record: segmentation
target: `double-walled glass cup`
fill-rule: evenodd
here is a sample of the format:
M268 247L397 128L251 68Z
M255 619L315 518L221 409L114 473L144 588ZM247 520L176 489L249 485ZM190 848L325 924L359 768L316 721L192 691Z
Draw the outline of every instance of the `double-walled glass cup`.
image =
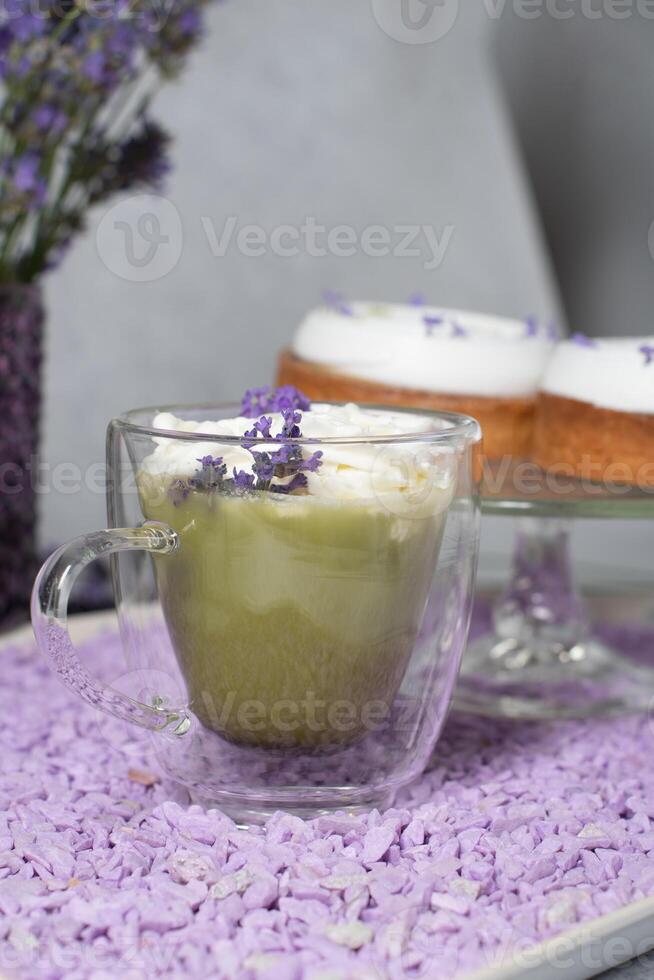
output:
M307 816L328 810L388 805L397 791L424 770L446 718L468 632L478 547L477 459L481 432L474 419L443 413L406 413L406 435L285 440L289 454L307 459L321 453L322 475L297 493L275 493L212 477L214 461L253 449L244 437L219 435L160 426L167 416L148 409L134 411L111 423L108 433L108 508L110 529L84 536L59 549L43 566L33 592L33 623L40 648L62 681L93 706L151 731L159 763L166 774L186 786L195 800L216 805L240 820L255 820L280 807ZM115 672L139 680L132 691L101 685L81 663L67 632L67 603L75 578L90 561L112 555L114 591L129 673ZM206 422L238 416L236 405L167 408L178 421ZM195 459L200 477L184 483L175 473L174 459ZM279 450L280 441L261 439L256 450Z

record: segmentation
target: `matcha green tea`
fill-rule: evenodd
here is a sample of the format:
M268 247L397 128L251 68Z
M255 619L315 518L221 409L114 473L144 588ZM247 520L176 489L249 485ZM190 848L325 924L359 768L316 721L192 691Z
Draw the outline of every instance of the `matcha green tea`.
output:
M180 547L176 554L154 558L158 590L172 642L188 688L191 709L204 725L235 742L259 746L308 748L351 743L380 724L391 705L403 677L421 623L437 560L446 512L419 519L395 515L372 500L328 500L306 494L249 493L241 496L227 493L192 493L174 502L162 478L141 473L139 487L144 517L169 524L179 535Z

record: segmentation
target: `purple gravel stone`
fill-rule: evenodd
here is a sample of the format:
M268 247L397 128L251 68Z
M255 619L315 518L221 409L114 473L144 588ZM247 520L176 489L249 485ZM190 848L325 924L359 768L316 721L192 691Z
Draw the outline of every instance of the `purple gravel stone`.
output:
M249 887L245 892L243 896L243 900L244 906L248 909L253 909L270 908L276 900L278 896L278 886L277 881L273 875L267 875L264 877L258 877Z
M177 825L180 832L183 836L207 844L211 844L215 843L217 835L217 830L210 819L201 814L186 814L181 816Z
M325 905L321 902L310 900L301 901L293 898L279 898L279 910L286 914L290 920L295 920L310 925L322 921L328 917L328 911Z
M654 777L648 770L651 740L647 718L523 727L453 717L437 749L434 768L402 793L396 809L351 817L340 813L307 823L286 814L275 815L265 828L239 829L223 814L181 804L164 781L130 779L129 772L157 773L146 741L122 753L125 738L86 707L73 701L31 653L16 649L5 652L0 708L3 766L0 775L0 949L14 937L32 936L45 962L66 956L79 965L67 973L78 980L120 976L126 947L140 951L132 966L142 974L204 979L217 973L257 980L261 977L388 976L391 980L412 974L452 978L485 965L510 944L537 941L654 892ZM119 659L119 643L112 634L88 643L81 654L100 668ZM19 965L21 975L35 975L29 964Z
M595 853L584 849L581 855L583 867L587 877L591 884L597 885L606 880L606 871L600 860Z
M615 878L621 870L623 864L623 860L621 856L617 851L610 849L599 848L594 852L602 863L609 876Z
M395 838L395 831L389 827L382 826L373 828L364 836L362 859L363 863L368 866L381 860L389 849Z
M557 868L557 863L553 857L547 857L538 859L528 867L524 876L524 880L530 883L533 883L553 875Z
M217 869L210 855L185 851L179 851L171 856L168 862L168 869L173 880L185 884L193 880L206 881L216 880L217 874Z
M302 900L307 899L323 902L325 904L329 904L329 894L317 884L301 880L289 881L289 888L293 898Z
M465 915L470 909L470 902L462 896L456 896L447 894L433 893L431 900L431 907L436 910L441 909L453 912L460 915Z

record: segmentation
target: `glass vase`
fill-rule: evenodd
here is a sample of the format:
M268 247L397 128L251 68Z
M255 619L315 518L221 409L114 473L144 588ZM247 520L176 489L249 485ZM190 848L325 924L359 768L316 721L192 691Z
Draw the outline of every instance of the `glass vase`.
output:
M37 568L36 555L36 496L35 487L41 396L41 373L42 339L44 316L41 292L37 286L18 284L0 285L0 629L28 614L30 591Z

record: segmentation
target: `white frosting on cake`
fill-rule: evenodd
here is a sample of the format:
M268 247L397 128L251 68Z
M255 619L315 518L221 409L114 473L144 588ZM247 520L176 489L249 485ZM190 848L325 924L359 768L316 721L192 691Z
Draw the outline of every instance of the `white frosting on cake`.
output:
M599 407L625 412L654 414L654 337L646 338L617 338L590 340L579 338L560 343L550 362L541 389L546 393L590 403Z
M535 396L557 337L551 326L481 314L422 306L390 304L354 303L337 307L316 309L305 318L292 341L292 351L298 357L359 379L437 393L500 397Z
M384 445L358 444L347 445L322 443L302 448L306 459L317 449L323 453L321 465L315 473L307 473L308 491L311 495L328 499L375 499L401 514L403 500L412 507L432 513L445 509L450 503L454 489L456 460L448 445L437 444L432 448L420 440L421 435L434 430L434 421L427 415L362 409L353 404L341 406L314 404L311 411L302 412L302 439L358 439L416 435L416 442ZM205 456L222 457L230 478L234 469L252 473L253 457L249 449L223 442L215 438L205 441L153 437L157 447L142 463L140 472L153 476L174 479L188 479L199 469L198 460ZM171 432L205 434L212 437L229 436L241 438L253 426L253 419L241 417L214 421L196 422L182 420L168 413L160 413L153 419L153 428ZM274 420L270 431L274 434L281 430L283 421L281 414L265 413Z

